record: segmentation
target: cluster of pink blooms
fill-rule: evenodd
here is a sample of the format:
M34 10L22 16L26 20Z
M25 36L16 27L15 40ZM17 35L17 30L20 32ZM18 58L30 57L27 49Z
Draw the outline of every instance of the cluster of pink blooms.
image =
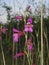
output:
M14 42L18 42L19 37L23 36L25 34L23 32L14 28L13 29L13 40Z
M32 22L32 18L28 18L27 21L27 22L24 26L24 32L33 32L33 27ZM14 28L13 29L13 40L14 42L18 42L19 37L24 35L25 34L21 31ZM18 20L20 18L22 18L18 16Z
M27 48L29 51L33 51L34 49L32 42L31 44L31 39L30 37L27 41ZM18 52L20 53L16 53L14 56L14 58L15 58L26 55L27 54L23 52ZM29 44L28 45L28 43L29 43Z
M32 22L32 18L28 18L27 21L27 22L24 26L24 31L27 32L33 32L33 27Z
M33 45L32 44L28 44L27 46L30 51L34 50L33 49Z
M33 51L34 49L33 45L31 41L31 39L30 37L27 41L28 44L27 45L28 50Z
M32 18L29 18L28 17L27 22L24 26L24 32L33 32L33 27L32 22ZM18 42L20 36L23 36L25 34L23 32L14 28L13 29L13 40L14 42ZM27 44L27 49L31 51L34 50L33 45L31 42L31 39L30 38L26 41L30 44ZM15 58L25 55L25 53L23 52L18 52L20 53L16 53L14 56L14 58ZM21 16L17 16L16 19L17 21L17 19L22 20ZM27 7L30 8L30 7L31 6Z
M17 43L18 42L20 37L25 35L24 34L21 30L20 30L13 28L13 42ZM26 25L25 23L24 26L24 32L31 32L32 34L33 30L32 18L28 18L27 21ZM27 41L27 45L26 45L28 50L31 51L35 50L34 49L32 42L31 43L32 39L30 37ZM18 52L20 53L16 53L14 56L14 58L15 58L26 55L24 52ZM6 31L9 30L5 27L2 27L2 29L0 29L0 32L4 34L6 34ZM16 16L15 19L19 21L20 20L22 20L22 16ZM28 10L29 10L30 6L29 6L25 9ZM2 39L1 35L0 37L0 41ZM35 65L35 64L34 63L34 65Z

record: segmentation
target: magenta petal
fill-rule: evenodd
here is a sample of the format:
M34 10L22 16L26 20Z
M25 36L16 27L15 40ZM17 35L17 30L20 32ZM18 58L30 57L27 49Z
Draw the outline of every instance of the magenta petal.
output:
M23 35L20 33L18 33L19 38L21 36Z
M33 26L31 23L30 25L31 29Z
M14 28L13 28L13 32L19 32L17 33L22 32L18 30Z
M13 32L19 32L17 29L13 28Z
M14 57L15 58L25 55L25 53L21 52L20 53L16 53Z
M28 28L25 28L24 31L27 32L28 32Z
M32 18L29 18L28 17L27 22L32 23Z
M6 31L9 30L5 27L3 27L1 31L3 34L6 34Z
M23 32L19 32L18 34L19 38L20 36L24 36L24 33Z
M24 26L26 29L28 27L26 23Z
M31 51L34 49L32 44L28 44L30 45L27 45L27 48Z
M31 42L32 39L30 38L26 41Z
M13 36L13 40L14 42L18 42L18 38L19 38L17 33L14 33Z
M33 32L33 29L31 28L27 29L30 31L28 32Z

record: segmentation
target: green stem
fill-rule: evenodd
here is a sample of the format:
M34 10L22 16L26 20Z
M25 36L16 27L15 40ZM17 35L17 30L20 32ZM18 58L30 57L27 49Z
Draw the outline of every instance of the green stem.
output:
M41 65L43 65L43 0L41 0Z
M4 50L3 52L2 40L1 41L1 48L3 60L3 64L6 65L5 61ZM1 31L2 29L2 24L1 26ZM1 34L2 36L2 33Z
M14 47L15 45L13 41L12 53L12 65L14 65L14 58L13 60L14 52Z
M27 60L28 58L28 64L30 65L30 53L28 49Z
M31 57L31 52L30 52L30 65L32 65L33 61L31 61L32 60Z
M24 54L23 61L23 65L24 65L25 60L25 56ZM25 35L26 42L25 43L27 42L27 32ZM24 52L26 50L26 46L24 46Z
M2 53L3 61L4 65L6 65L5 60L4 52L3 49L2 44L1 42L1 47Z
M44 32L44 35L46 40L47 52L48 53L48 38L47 38L47 28L46 28L46 33ZM47 65L48 65L48 58L47 58ZM49 56L48 56L49 57Z

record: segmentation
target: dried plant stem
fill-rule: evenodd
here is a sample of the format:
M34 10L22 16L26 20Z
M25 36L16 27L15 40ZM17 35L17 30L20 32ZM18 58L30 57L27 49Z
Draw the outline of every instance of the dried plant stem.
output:
M41 0L41 65L43 65L43 6L42 8L43 4L43 1Z

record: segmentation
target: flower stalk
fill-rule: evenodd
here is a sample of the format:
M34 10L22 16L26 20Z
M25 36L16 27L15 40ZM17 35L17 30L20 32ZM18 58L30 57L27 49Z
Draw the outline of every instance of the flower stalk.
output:
M43 1L41 0L41 65L43 65L43 6L42 8L43 4Z
M3 49L2 42L2 38L1 40L1 48L3 60L3 64L6 65L5 60L5 58ZM1 25L1 29L2 31L2 27Z

